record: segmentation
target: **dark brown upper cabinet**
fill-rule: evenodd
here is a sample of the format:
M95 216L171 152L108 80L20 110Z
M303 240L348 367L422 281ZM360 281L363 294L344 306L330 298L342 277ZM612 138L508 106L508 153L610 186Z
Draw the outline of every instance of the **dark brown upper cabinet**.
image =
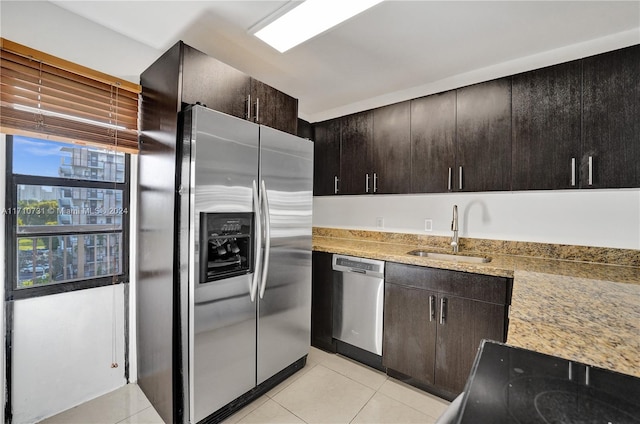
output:
M411 143L410 130L411 102L407 101L379 108L373 111L373 176L372 180L373 192L383 194L409 193L411 181Z
M587 188L615 188L640 187L640 58L640 44L631 47L421 98L343 117L342 136L342 162L335 174L343 180L337 187L339 194L461 192Z
M411 191L415 193L434 193L452 191L452 175L455 164L456 105L456 90L411 100Z
M457 89L456 162L456 169L452 170L453 190L468 192L509 190L511 185L511 78L504 78Z
M582 83L581 78L582 66L580 61L574 61L517 75L512 78L512 190L521 190L567 189L578 187L578 164L580 160L581 144L581 101Z
M340 186L339 189L339 194L369 194L373 193L373 173L371 164L373 151L373 113L371 110L342 117L341 126Z
M297 120L298 100L262 82L252 78L251 81L251 99L250 119L255 122L293 134L297 134Z
M640 44L631 47L587 58L583 62L583 125L582 156L580 162L580 188L619 188L640 186Z
M182 110L186 105L199 103L213 109L242 119L246 119L293 134L297 134L297 100L188 45L178 42L145 71L141 76L141 82L143 86L143 108L160 102L172 108L176 113Z
M303 138L311 140L314 140L313 127L309 122L300 118L298 118L297 131L297 136Z
M183 45L182 76L182 103L187 104L199 103L209 108L244 119L247 117L248 98L251 88L251 77L187 45Z
M340 181L340 119L334 119L314 124L314 195L318 196L338 194Z

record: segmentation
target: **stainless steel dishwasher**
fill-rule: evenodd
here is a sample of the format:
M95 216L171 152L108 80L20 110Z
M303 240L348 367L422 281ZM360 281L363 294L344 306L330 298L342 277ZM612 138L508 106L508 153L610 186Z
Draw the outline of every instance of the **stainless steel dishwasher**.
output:
M333 309L333 337L337 342L337 351L374 367L381 368L384 292L384 261L374 260L334 254L332 263L334 296Z

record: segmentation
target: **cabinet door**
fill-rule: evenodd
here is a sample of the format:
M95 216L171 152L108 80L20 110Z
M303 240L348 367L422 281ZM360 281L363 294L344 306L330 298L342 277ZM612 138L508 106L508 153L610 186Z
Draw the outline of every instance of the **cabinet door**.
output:
M314 124L314 131L315 135L314 146L314 195L330 195L337 194L339 189L340 155L340 121L335 119Z
M332 313L333 305L333 285L332 254L323 252L314 252L312 254L312 282L311 315L311 345L328 351L335 352L335 344L332 337L333 331L333 317Z
M455 177L454 190L459 191L493 191L510 189L511 169L511 79L504 78L470 86L457 90L457 125L456 156L457 168L454 173Z
M247 112L247 97L250 91L251 78L243 73L191 47L183 45L182 92L182 103L191 104L198 102L212 109L244 119Z
M373 110L374 118L374 141L373 152L374 192L383 194L404 193L410 192L411 172L410 106L410 102L408 101Z
M599 55L584 59L583 130L583 140L582 159L580 165L580 187L611 188L636 187L640 186L640 84L640 45L631 47Z
M297 99L294 98L258 80L251 79L251 100L252 104L251 115L252 120L258 123L292 134L296 134L297 130Z
M434 373L436 328L435 293L430 291L385 283L383 338L383 366L430 384L434 383Z
M581 61L574 61L513 76L512 99L513 126L512 131L512 190L541 189L566 189L579 186L577 172L581 146Z
M456 108L456 91L441 93L417 99L411 101L411 191L415 193L447 192L451 190L453 183L451 179L455 163L455 130Z
M373 176L370 164L371 163L373 136L373 112L367 111L365 112L349 115L342 118L341 132L341 152L340 175L340 194L364 194L373 192Z
M297 131L297 136L303 138L311 140L314 140L313 127L309 122L302 119L298 118Z
M440 294L438 301L438 322L435 367L435 386L457 395L463 390L475 358L480 342L485 338L503 342L506 306Z

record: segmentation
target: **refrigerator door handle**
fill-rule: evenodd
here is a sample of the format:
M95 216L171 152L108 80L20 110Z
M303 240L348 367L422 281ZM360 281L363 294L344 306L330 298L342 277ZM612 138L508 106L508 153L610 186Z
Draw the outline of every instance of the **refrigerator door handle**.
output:
M263 211L265 223L265 239L264 241L265 245L263 265L261 286L260 293L260 298L262 299L265 293L267 277L269 265L269 259L271 239L270 230L270 222L269 205L267 191L266 186L264 180L262 180L261 187L261 204L263 208L262 213Z
M256 297L260 273L259 271L261 267L261 256L262 232L261 217L260 204L261 204L258 193L257 185L255 180L253 180L253 206L255 213L255 235L254 256L255 260L254 273L250 289L250 296L251 302L254 302Z

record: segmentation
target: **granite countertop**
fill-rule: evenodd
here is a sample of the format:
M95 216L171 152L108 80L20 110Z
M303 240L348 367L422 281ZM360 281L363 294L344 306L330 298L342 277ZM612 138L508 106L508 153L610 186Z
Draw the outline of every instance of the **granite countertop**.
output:
M537 272L561 276L578 277L640 285L640 267L555 259L519 256L463 249L458 253L461 255L466 255L490 257L492 261L485 263L474 263L432 259L408 254L409 251L419 249L442 253L452 253L449 250L427 245L398 243L356 239L347 239L314 235L313 240L313 250L324 252L341 254L408 264L497 276L513 278L517 271Z
M409 255L409 251L417 249L450 254L449 237L433 237L408 234L321 228L313 228L313 250L422 266L514 278L507 344L640 377L640 259L640 250L617 249L487 240L461 239L460 254L491 257L491 261L487 263L456 262Z

